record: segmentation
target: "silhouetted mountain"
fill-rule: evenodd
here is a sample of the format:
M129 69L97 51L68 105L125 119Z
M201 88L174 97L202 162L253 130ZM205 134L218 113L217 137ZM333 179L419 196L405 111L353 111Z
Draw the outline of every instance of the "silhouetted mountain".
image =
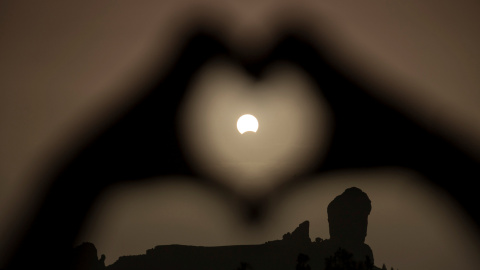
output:
M102 259L98 260L97 251L92 243L84 243L74 250L73 269L118 270L148 270L152 269L177 270L202 270L249 269L308 270L312 269L327 270L380 270L374 264L373 252L368 245L364 243L367 231L368 219L371 209L371 203L366 193L356 187L352 187L347 189L329 204L327 209L329 223L330 239L324 240L318 237L312 242L309 235L309 220L302 222L293 232L284 234L281 240L275 240L256 245L241 245L209 247L181 245L160 245L148 250L143 255L122 256L114 263L105 267L103 261L105 257L102 254Z
M132 269L174 269L178 270L203 269L237 269L239 265L246 263L253 269L285 269L294 270L297 263L297 258L299 253L309 254L315 251L315 246L319 243L311 243L309 236L309 222L305 221L291 233L285 234L282 240L271 241L263 244L255 245L243 245L210 247L175 245L161 245L149 250L143 255L121 257L113 264L107 267L109 270Z
M126 270L136 269L140 270L161 269L189 270L194 269L239 269L243 266L252 269L276 269L280 270L309 269L325 269L326 256L324 244L320 242L311 242L309 236L309 221L304 221L291 233L285 234L282 240L276 240L257 245L244 245L209 247L180 245L160 245L146 251L147 254L121 257L114 263L105 268L109 270ZM332 266L347 265L362 265L354 269L374 269L366 267L366 262L353 261L353 255L343 250L342 254L350 254L350 256L337 256L330 260ZM349 262L341 262L342 258L347 258ZM331 270L340 268L327 268ZM371 267L373 267L373 261L371 261Z

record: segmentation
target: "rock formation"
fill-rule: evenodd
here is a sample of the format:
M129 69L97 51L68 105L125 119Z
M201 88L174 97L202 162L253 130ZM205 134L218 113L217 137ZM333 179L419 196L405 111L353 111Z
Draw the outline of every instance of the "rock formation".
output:
M103 263L104 256L98 261L97 252L92 243L85 243L75 249L74 254L74 269L115 270L127 270L134 269L138 270L163 269L187 270L238 269L274 269L278 270L309 269L327 270L334 269L352 269L357 270L380 269L373 265L373 254L369 246L364 243L367 234L368 216L371 210L371 203L366 193L355 187L347 189L329 204L327 210L329 223L330 239L323 240L317 237L313 243L309 235L309 220L302 222L293 232L284 234L281 240L270 241L259 245L246 245L211 247L176 245L160 245L146 251L146 254L131 256L122 256L114 263L106 267Z
M303 222L291 233L284 234L282 238L283 241L287 241L294 242L302 244L309 243L311 242L309 235L309 222L308 220Z
M97 254L97 250L93 243L85 242L78 246L73 249L71 261L71 265L70 269L75 270L87 270L85 269L94 270L100 270L105 269L105 263L104 265L105 255L102 254L101 259L98 259Z
M364 242L367 234L368 219L371 209L371 201L365 192L356 187L352 187L347 189L340 195L335 198L328 206L327 211L328 215L330 239L326 240L322 242L322 248L321 252L332 257L340 248L345 250L353 255L352 259L356 261L363 262L368 261L374 263L373 253L370 247Z

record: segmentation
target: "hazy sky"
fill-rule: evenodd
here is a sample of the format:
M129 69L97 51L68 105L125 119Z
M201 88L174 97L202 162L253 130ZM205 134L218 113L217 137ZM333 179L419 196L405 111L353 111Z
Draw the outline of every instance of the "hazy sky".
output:
M413 118L444 135L473 156L480 157L480 66L480 37L478 33L480 2L473 0L448 1L444 0L365 0L327 1L323 0L255 1L186 0L180 1L62 1L58 0L22 2L6 0L0 3L0 254L6 254L15 231L21 228L45 186L39 179L56 165L59 157L67 153L133 99L141 94L134 86L145 77L154 61L169 63L183 30L194 22L205 22L225 33L225 40L233 47L254 49L261 53L275 37L282 25L297 22L309 27L313 36L331 48L334 59L354 70L356 74L380 86L372 93L404 111ZM400 269L415 268L401 266L418 258L408 248L419 245L404 242L389 247L402 247L405 253L400 261L396 258L398 249L383 255L382 237L370 235L366 238L377 259ZM387 194L391 187L383 187L386 192L367 190L369 186L361 186L371 197L374 205L369 232L377 231L372 226L395 228L395 224L374 223L375 216L384 204L376 205L376 194ZM406 207L408 213L414 213L410 220L423 220L423 211L409 211L411 201L397 195L392 207ZM291 220L284 226L276 227L271 236L276 239L302 221L289 214L283 217ZM324 225L307 215L300 218L311 220L311 236L327 237ZM425 234L439 251L431 254L444 254L444 246L435 236L437 231ZM107 261L119 255L100 246L99 251L107 254ZM322 198L330 198L343 190L348 185L339 185L335 191ZM208 224L203 229L208 230L222 224ZM146 244L140 243L134 246L141 252ZM384 218L383 222L395 222L394 218ZM429 222L416 224L422 228ZM217 217L224 214L206 214ZM406 224L400 228L413 228Z

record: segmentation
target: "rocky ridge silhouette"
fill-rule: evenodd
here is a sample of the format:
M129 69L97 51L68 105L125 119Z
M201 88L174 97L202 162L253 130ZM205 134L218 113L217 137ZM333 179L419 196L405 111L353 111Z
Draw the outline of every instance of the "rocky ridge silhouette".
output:
M73 259L73 269L118 270L148 270L152 269L199 270L251 269L304 270L317 269L321 270L348 269L357 270L382 269L375 266L373 253L369 246L364 243L367 232L368 219L371 209L371 203L366 193L355 187L351 187L335 198L328 206L330 238L325 240L318 237L312 242L309 233L310 222L307 220L301 223L293 232L284 234L281 240L275 240L255 245L240 245L207 247L203 246L176 245L160 245L147 250L145 254L126 256L122 256L111 265L105 266L104 262L105 256L98 260L96 248L90 243L85 243L76 248Z

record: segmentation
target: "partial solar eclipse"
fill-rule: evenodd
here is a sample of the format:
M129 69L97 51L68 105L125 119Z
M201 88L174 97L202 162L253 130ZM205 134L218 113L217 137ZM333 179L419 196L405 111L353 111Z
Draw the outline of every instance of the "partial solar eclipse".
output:
M253 115L249 114L245 114L240 117L239 118L237 122L237 128L240 133L243 134L246 132L250 131L251 132L255 132L257 131L259 126L258 121Z

